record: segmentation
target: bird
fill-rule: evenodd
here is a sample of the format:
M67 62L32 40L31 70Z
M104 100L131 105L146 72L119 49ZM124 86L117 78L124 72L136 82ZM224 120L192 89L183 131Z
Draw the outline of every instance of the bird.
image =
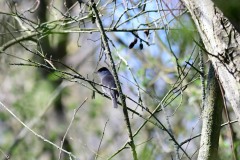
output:
M102 89L104 93L111 97L112 101L113 107L116 108L118 107L117 103L117 99L119 95L117 89L116 91L117 86L116 88L116 82L115 84L114 78L112 74L106 67L101 67L103 68L98 69L97 73L101 80L102 85L105 85L101 87L103 88ZM110 88L107 88L108 87Z

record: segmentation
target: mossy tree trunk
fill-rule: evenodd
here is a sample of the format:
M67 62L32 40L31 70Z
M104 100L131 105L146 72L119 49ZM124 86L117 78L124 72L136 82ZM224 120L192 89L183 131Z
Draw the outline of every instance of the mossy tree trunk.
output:
M222 98L220 88L217 80L215 76L215 72L213 67L211 64L210 67L208 75L208 81L206 93L206 99L202 116L203 123L201 135L200 149L199 151L198 160L214 160L219 159L218 156L218 149L219 139L221 124L223 103L222 102Z

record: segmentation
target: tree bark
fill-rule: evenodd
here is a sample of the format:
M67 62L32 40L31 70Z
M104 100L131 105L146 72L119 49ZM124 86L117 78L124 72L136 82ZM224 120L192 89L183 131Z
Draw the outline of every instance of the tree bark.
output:
M222 85L226 99L229 101L233 109L238 120L239 120L240 116L240 36L233 26L225 16L222 13L214 4L211 0L182 0L190 12L191 16L195 23L202 39L204 43L205 47L208 52L209 58L211 60L220 81L220 85Z
M212 65L210 65L210 67L208 75L208 81L206 93L206 100L205 105L202 116L203 123L201 135L201 140L198 158L198 160L214 160L219 159L218 156L218 149L219 139L221 124L223 103L222 102L222 98L219 85L217 79L216 80L214 69Z

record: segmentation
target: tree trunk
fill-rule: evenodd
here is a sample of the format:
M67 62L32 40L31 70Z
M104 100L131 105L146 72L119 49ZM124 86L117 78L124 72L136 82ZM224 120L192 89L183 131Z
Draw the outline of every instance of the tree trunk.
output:
M234 111L237 118L240 119L240 36L233 26L226 17L224 17L222 13L214 4L211 0L182 0L189 11L196 25L202 39L204 43L205 47L208 52L209 58L211 60L220 81L220 85L222 85L226 99L229 101Z
M216 79L214 70L212 65L210 65L210 69L209 69L207 86L206 91L206 100L205 105L202 116L203 123L201 136L201 140L198 158L198 160L215 160L219 159L218 156L218 149L219 139L221 124L222 114L222 110L223 106L221 93L217 79Z

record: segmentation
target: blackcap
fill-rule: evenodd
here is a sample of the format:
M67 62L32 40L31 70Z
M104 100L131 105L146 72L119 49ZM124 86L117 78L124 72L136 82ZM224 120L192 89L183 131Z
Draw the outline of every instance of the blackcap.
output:
M97 73L101 80L101 83L104 85L102 88L102 89L104 92L106 94L110 96L112 100L113 106L115 108L119 107L118 106L117 103L117 99L119 95L117 90L115 89L117 88L115 83L114 78L110 71L105 67L100 68L97 72ZM104 86L108 86L106 87L104 87ZM108 87L109 87L110 88L106 88Z

